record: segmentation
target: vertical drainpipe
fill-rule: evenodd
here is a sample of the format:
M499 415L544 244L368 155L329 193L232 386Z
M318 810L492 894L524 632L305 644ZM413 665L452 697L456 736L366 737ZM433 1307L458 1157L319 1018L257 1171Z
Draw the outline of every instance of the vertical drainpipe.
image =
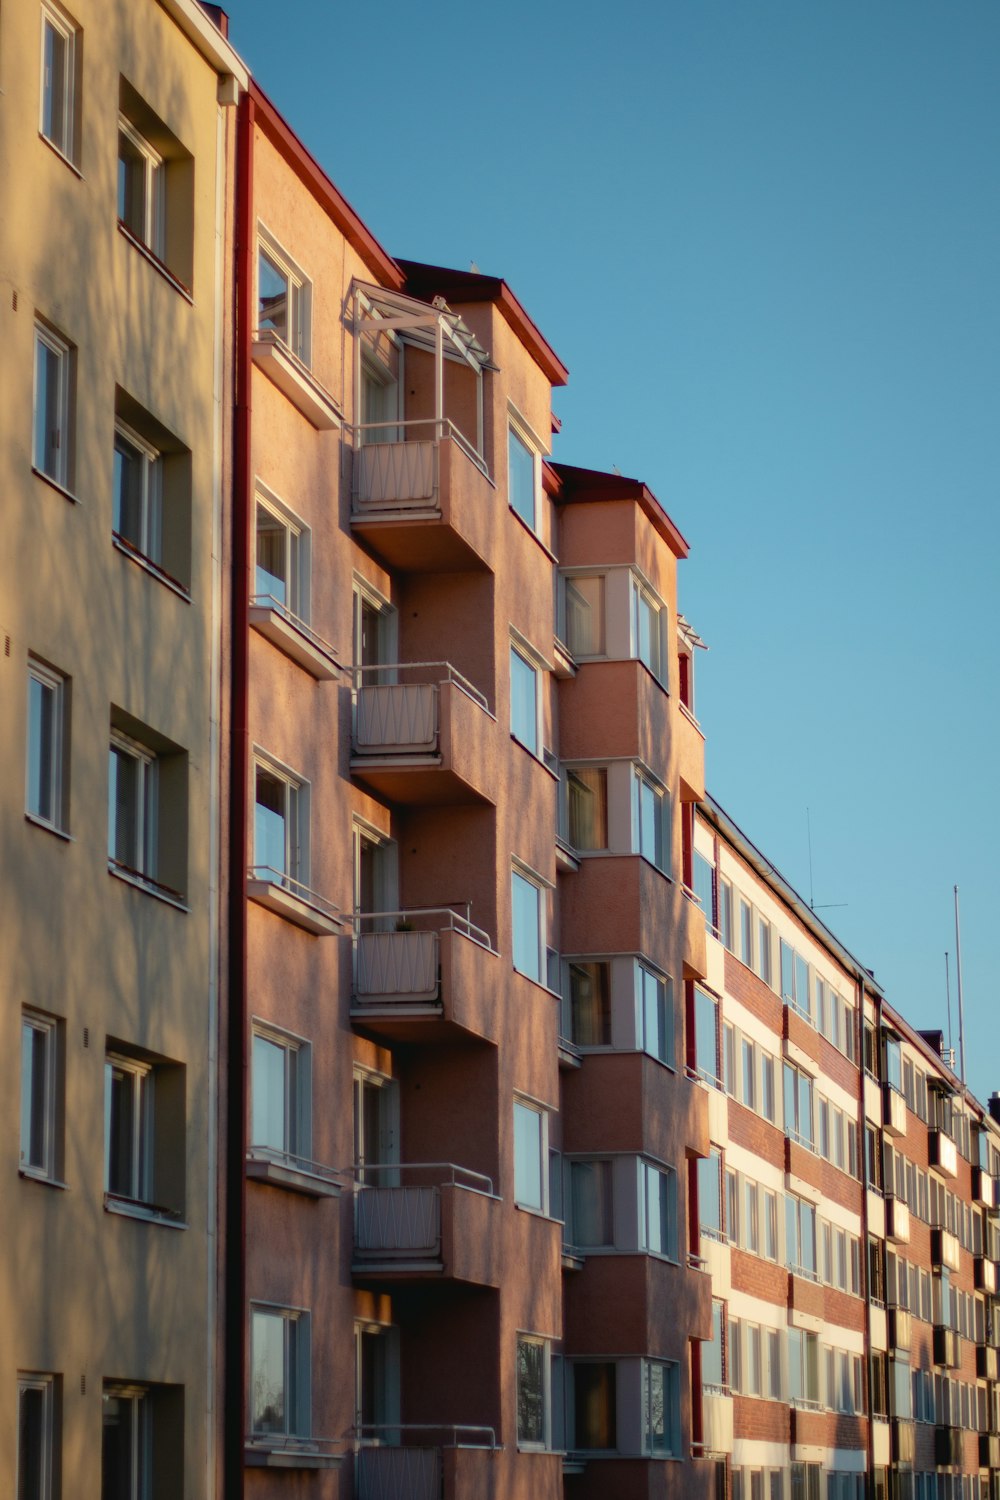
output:
M858 1008L860 1079L860 1109L862 1136L859 1145L862 1168L862 1269L864 1292L864 1331L865 1353L864 1363L867 1418L867 1470L866 1493L870 1500L875 1500L873 1402L871 1318L871 1296L869 1250L868 1192L870 1187L867 1154L867 1132L865 1046L865 988L863 975L857 975L859 1000ZM881 1001L876 994L876 1046L881 1032Z
M239 1500L243 1493L244 1426L247 1382L246 1353L246 1189L244 1143L247 1088L247 934L246 891L249 779L248 660L251 491L250 352L253 322L253 135L255 108L253 98L245 91L238 105L236 160L235 390L232 533L229 882L229 984L227 1048L225 1298L224 1494L227 1500Z

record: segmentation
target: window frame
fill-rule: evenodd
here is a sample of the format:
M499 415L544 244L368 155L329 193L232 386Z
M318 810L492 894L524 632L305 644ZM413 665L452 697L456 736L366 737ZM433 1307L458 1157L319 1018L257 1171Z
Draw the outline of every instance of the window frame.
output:
M511 957L513 970L545 988L549 988L547 968L548 953L547 942L547 906L548 884L522 863L515 860L511 869ZM518 949L523 947L523 941L519 943L517 929L517 906L515 881L520 881L522 886L534 889L536 900L537 937L537 967L535 971L520 966Z
M166 266L166 160L122 109L118 111L118 165L117 204L119 225L160 263ZM129 215L129 186L122 183L122 167L129 168L122 151L123 136L136 154L131 160L141 162L142 172L140 213ZM141 217L141 228L136 226Z
M630 572L629 627L630 653L632 658L642 663L662 687L667 687L665 640L668 613L666 604L644 577L634 570ZM650 621L648 635L649 646L648 655L644 654L643 631L641 627L640 608L646 608Z
M679 1457L681 1445L680 1400L680 1365L675 1361L642 1358L641 1364L642 1416L642 1453L655 1458ZM653 1417L654 1397L652 1387L652 1372L655 1367L662 1371L663 1442L657 1444Z
M39 98L39 135L75 169L77 164L77 141L78 41L80 29L63 10L49 0L42 0L41 13L40 83ZM64 43L62 74L59 86L62 122L62 129L58 136L46 127L47 104L55 96L56 88L54 78L47 85L47 32L50 28Z
M309 1310L253 1300L249 1308L248 1425L252 1439L267 1446L268 1438L278 1443L291 1439L308 1440L312 1434L311 1351L311 1323ZM257 1421L255 1386L257 1378L256 1360L258 1345L255 1326L258 1318L279 1319L282 1325L282 1423L280 1427L259 1425Z
M32 469L67 493L71 482L72 396L72 365L74 348L67 339L46 322L36 315L34 325L33 410L32 429ZM55 429L47 429L40 446L39 416L40 354L42 350L55 359L56 385L54 401L56 424ZM47 423L49 411L44 415Z
M22 1494L22 1466L26 1457L22 1451L22 1440L24 1429L22 1422L22 1400L30 1392L41 1395L41 1419L37 1436L39 1447L40 1466L34 1474L28 1474L24 1492L34 1500L52 1500L58 1489L58 1454L56 1438L59 1421L60 1377L54 1373L18 1371L17 1384L16 1494Z
M156 1117L155 1108L155 1070L153 1064L112 1048L105 1052L104 1081L104 1190L106 1197L152 1209L156 1207L153 1197ZM127 1190L113 1181L113 1156L116 1149L112 1131L114 1076L116 1070L132 1080L132 1121L130 1149L131 1165Z
M631 832L632 852L645 859L664 875L670 878L672 812L667 788L646 769L633 762L631 796ZM644 803L644 793L648 793L653 799L652 803ZM652 851L646 847L651 837ZM650 808L653 821L649 827Z
M309 890L311 869L310 826L310 783L289 768L259 748L255 748L253 754L254 817L252 878L270 882L291 890L293 894ZM284 851L281 865L272 865L259 859L258 841L265 841L258 827L258 811L262 806L257 797L258 780L262 773L270 776L274 783L282 788L284 803L282 813Z
M65 750L67 738L68 678L33 657L29 657L28 666L25 802L25 812L30 819L56 832L66 833L66 773ZM34 716L32 710L33 687L35 683L45 693L51 694L49 713L51 721L48 728L50 739L47 785L43 790L41 746L34 745ZM38 806L32 806L35 763L38 767ZM51 807L51 815L47 815L42 809L46 799Z
M579 661L605 658L607 654L607 574L602 571L561 572L560 602L561 606L561 635L572 658ZM585 611L588 622L586 650L574 633L572 622ZM578 583L595 584L595 599L586 599L577 587ZM582 610L571 605L570 594L574 589L581 596ZM596 621L596 628L591 628L591 624Z
M161 571L163 567L164 486L163 453L120 417L116 416L114 426L115 436L114 453L119 454L119 440L135 451L140 465L140 481L138 538L130 536L123 528L123 508L121 486L114 482L112 532L115 542Z
M305 1162L311 1160L312 1138L311 1043L307 1040L255 1017L251 1023L251 1096L249 1149L256 1153L265 1153L282 1161ZM259 1089L255 1062L256 1044L259 1040L283 1052L282 1063L282 1144L277 1146L258 1138L257 1119Z
M117 852L118 842L117 796L111 794L112 779L109 775L109 837L108 858L111 869L158 889L160 883L157 879L159 775L158 756L150 748L118 729L112 728L110 738L110 757L123 756L137 764L136 798L134 808L136 827L134 842L135 864L120 858ZM117 775L114 784L117 789Z
M610 851L610 811L608 785L609 777L607 764L588 763L563 765L562 774L565 802L565 833L568 844L576 854L604 853ZM590 777L596 784L589 784Z
M510 407L507 416L507 499L509 508L536 536L538 532L540 493L541 455L537 442L523 418ZM515 494L514 478L515 468L511 460L512 446L515 442L531 460L532 474L532 494L530 500L530 517L526 512L527 508L526 497Z
M516 1372L516 1446L519 1451L550 1451L552 1446L551 1343L551 1339L539 1335L518 1331L516 1339L515 1368ZM529 1346L541 1348L539 1401L541 1435L537 1437L523 1436L521 1403L522 1399L522 1373L521 1348Z
M510 689L510 733L512 738L537 758L541 758L541 675L538 663L516 640L511 639L509 653ZM523 679L515 694L515 662L518 670L523 670L531 675L533 708L530 725L521 723L522 695L527 702L527 678Z
M255 486L254 505L254 592L250 603L271 607L296 622L309 625L311 617L311 529L269 490L258 481ZM258 546L260 537L260 518L262 513L271 519L282 534L283 562L287 576L284 583L286 598L280 601L272 592L262 593L260 587Z
M516 1207L545 1217L550 1217L549 1144L549 1111L546 1106L524 1095L515 1093L513 1101L512 1169L513 1181L513 1200ZM535 1146L537 1142L537 1170L538 1190L537 1201L525 1194L526 1183L523 1175L530 1165L523 1158L523 1140L518 1130L519 1109L523 1117L532 1116L537 1119L537 1137L532 1140L530 1171L534 1180L536 1160Z
M257 225L254 273L255 339L271 336L305 368L310 370L312 359L312 281L264 224L258 221ZM267 260L279 277L284 277L286 284L286 328L294 337L285 337L275 328L264 328L261 318L260 274L262 257Z
M672 978L655 969L642 959L636 958L632 961L635 990L635 1033L638 1050L654 1058L672 1071L676 1069L676 1037ZM662 1038L662 1050L650 1044L649 1011L651 1001L646 987L650 983L657 988L653 1002L656 1012L657 1031Z
M652 1161L644 1157L638 1157L639 1182L638 1187L638 1243L642 1252L675 1264L679 1263L678 1183L676 1170L668 1164ZM659 1237L660 1223L656 1235L651 1232L651 1226L660 1219L662 1212L662 1200L658 1195L666 1191L667 1229L667 1246L652 1243ZM651 1192L651 1185L655 1177L662 1180L657 1186L655 1204ZM654 1205L658 1212L653 1213Z
M59 1182L61 1143L59 1137L59 1080L61 1060L61 1027L58 1019L29 1007L22 1007L21 1014L19 1159L20 1175L42 1181ZM31 1052L30 1093L26 1086L25 1068L28 1031L45 1036L45 1054L42 1066L40 1111L42 1138L40 1163L25 1158L26 1134L30 1153L32 1148L31 1136L34 1130L36 1085L33 1046Z

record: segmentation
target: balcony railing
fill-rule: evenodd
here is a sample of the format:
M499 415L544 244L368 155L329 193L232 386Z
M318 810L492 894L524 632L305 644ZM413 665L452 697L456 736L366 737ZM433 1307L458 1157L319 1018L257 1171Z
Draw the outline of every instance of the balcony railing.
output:
M450 440L484 476L489 477L486 462L449 418L368 423L356 425L353 477L354 512L409 508L421 510L438 508L440 484L440 443Z
M420 908L374 913L358 913L355 917L355 994L358 1004L373 1003L426 1004L440 997L440 932L454 930L488 952L494 952L488 934L470 922L471 903L464 903L464 916L457 906Z
M339 1467L349 1449L346 1439L281 1434L252 1431L244 1439L244 1462L247 1467L263 1467L293 1469L326 1469Z
M360 666L355 668L356 701L354 743L355 753L361 755L431 754L439 750L439 706L440 686L450 683L488 712L488 704L484 695L447 662L411 662ZM398 676L418 673L426 680L397 681Z
M333 680L340 670L335 648L298 616L291 611L283 601L270 594L259 594L251 597L249 603L249 623L288 656L319 680Z
M333 935L340 925L339 908L334 904L286 872L271 866L255 865L248 868L247 894L252 900L317 935Z
M437 1426L426 1424L366 1424L353 1430L356 1453L355 1493L358 1500L440 1500L444 1490L444 1455L449 1449L471 1449L493 1454L498 1448L494 1428L471 1426Z
M338 1196L342 1189L352 1182L351 1174L301 1156L267 1145L249 1144L246 1155L247 1176L260 1181L269 1182L313 1197Z
M441 1187L445 1186L493 1197L493 1184L490 1178L451 1163L386 1163L356 1167L355 1228L355 1255L360 1260L440 1260L442 1250Z

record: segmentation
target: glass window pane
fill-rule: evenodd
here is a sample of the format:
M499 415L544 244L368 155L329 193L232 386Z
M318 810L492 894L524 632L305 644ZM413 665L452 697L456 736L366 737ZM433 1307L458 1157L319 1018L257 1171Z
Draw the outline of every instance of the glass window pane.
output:
M718 1076L717 1010L715 1001L705 991L695 987L695 1042L696 1068L699 1075L717 1086L721 1081Z
M109 854L117 862L132 870L140 870L139 823L140 763L137 757L117 746L112 746L110 751L109 840Z
M287 813L287 798L288 784L266 768L258 766L256 772L255 828L255 864L260 868L284 874L288 872Z
M136 144L126 132L120 130L118 149L118 217L135 236L142 241L146 241L147 160Z
M607 791L607 770L603 767L570 768L567 772L568 829L570 844L577 850L602 850L608 848Z
M143 482L144 454L120 433L116 433L114 448L114 526L115 532L140 550L144 550L143 525Z
M566 579L566 621L567 645L575 656L599 655L605 652L604 605L605 580L602 576L586 577L577 576Z
M106 1069L107 1192L126 1197L138 1197L135 1166L136 1120L136 1074L109 1062Z
M541 946L542 934L540 914L540 890L535 884L513 871L512 880L513 966L519 972L540 982L541 978Z
M27 810L35 816L51 821L55 819L54 791L56 708L57 693L54 687L31 674L29 678L28 733L29 737Z
M514 429L510 427L508 447L508 503L532 530L535 526L535 460L532 450L523 442Z
M699 1158L697 1164L698 1204L701 1231L721 1239L722 1228L721 1215L721 1158L715 1151L706 1158Z
M515 1198L518 1203L542 1211L544 1205L543 1188L542 1137L542 1116L539 1112L515 1100L514 1107L514 1144Z
M579 1046L606 1046L611 1044L610 968L608 962L576 962L569 965L572 1040Z
M520 1443L543 1444L546 1436L545 1428L544 1345L539 1341L519 1339L517 1346L517 1436Z
M280 1151L290 1151L294 1149L289 1140L288 1126L291 1119L290 1101L287 1096L288 1082L286 1064L289 1059L289 1049L264 1036L254 1034L252 1053L252 1144L271 1148Z
M611 1163L607 1161L575 1161L570 1164L570 1177L573 1245L592 1246L607 1245L613 1243L612 1196L612 1174Z
M65 477L62 458L62 356L43 339L36 336L34 462L36 468L58 482Z
M253 1431L281 1433L286 1432L285 1345L285 1331L287 1320L281 1315L254 1310L252 1322L252 1344L251 1407Z
M598 1363L575 1363L574 1368L574 1409L575 1419L574 1448L608 1450L616 1448L616 1364L612 1361Z
M66 116L67 99L66 95L68 39L47 20L44 26L44 76L42 114L42 133L63 151L67 147Z
M258 260L258 331L271 331L284 342L289 345L289 279L264 250L260 248Z
M511 704L511 733L533 753L537 753L538 716L537 705L537 678L535 670L515 649L510 651Z
M258 595L272 598L282 604L288 604L288 584L287 528L271 512L258 505L256 515L256 591Z

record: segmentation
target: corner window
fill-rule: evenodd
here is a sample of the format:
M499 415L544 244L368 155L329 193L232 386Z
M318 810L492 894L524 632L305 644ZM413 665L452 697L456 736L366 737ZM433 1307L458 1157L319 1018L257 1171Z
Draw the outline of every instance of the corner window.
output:
M515 868L512 872L512 959L514 969L540 984L547 983L547 962L545 942L545 894L540 885Z
M275 881L279 884L292 886L308 886L309 872L307 787L290 773L278 768L273 762L257 759L255 769L254 873L256 878Z
M58 1459L59 1398L61 1394L61 1380L59 1376L47 1373L18 1373L17 1482L17 1500L51 1500L58 1491L57 1463Z
M670 980L655 973L637 960L634 966L636 993L636 1036L641 1049L669 1066L674 1066L674 1041L672 987Z
M280 1157L309 1159L311 1151L310 1046L299 1039L271 1028L254 1025L252 1041L252 1104L251 1149L271 1152Z
M594 961L578 960L569 963L570 1033L572 1041L579 1047L611 1046L611 967L609 961Z
M184 1414L184 1390L182 1386L148 1385L115 1381L105 1383L102 1397L103 1421L101 1500L145 1500L154 1493L154 1482L168 1493L180 1495L183 1490Z
M667 872L669 844L669 803L663 790L638 768L634 766L632 789L632 836L633 852L640 854L663 872Z
M698 1076L716 1088L721 1088L722 1082L719 1072L718 1002L700 987L694 986L693 1026L695 1067Z
M21 1019L21 1071L20 1170L27 1176L56 1180L61 1169L61 1147L60 1072L61 1068L60 1025L55 1018L26 1008Z
M551 1374L549 1341L543 1338L518 1334L516 1351L517 1363L517 1445L524 1448L545 1449L551 1446Z
M306 365L310 363L310 318L311 286L308 279L271 236L260 229L258 243L257 286L257 333L271 335L282 342L292 353Z
M537 530L537 508L538 466L537 455L524 436L511 424L508 429L508 501L510 506L532 531Z
M72 434L71 428L72 382L74 349L64 338L46 324L36 320L35 328L34 407L33 434L33 467L62 488L68 488L72 478L71 450Z
M181 899L186 886L187 870L187 758L183 750L158 736L143 741L134 733L143 727L114 710L109 757L109 791L108 854L111 871L168 898Z
M715 925L714 901L715 881L715 865L696 848L693 853L692 866L692 874L693 890L704 916L709 929L714 931Z
M514 1197L517 1204L544 1214L548 1214L548 1125L547 1112L540 1107L520 1099L515 1099L513 1109L514 1131Z
M608 774L606 766L568 767L566 773L566 791L568 834L569 842L574 849L583 852L608 849Z
M276 606L283 612L303 621L309 620L309 531L296 518L270 498L265 500L258 491L256 506L256 562L254 603Z
M511 734L534 755L539 755L539 686L537 669L517 647L510 646L510 720Z
M126 235L147 252L182 290L190 290L193 278L194 215L194 158L123 77L119 87L117 210L119 225Z
M309 1380L310 1364L309 1315L293 1309L253 1306L251 1313L251 1430L256 1435L283 1437L308 1437L311 1429Z
M712 1147L708 1157L697 1159L697 1189L700 1233L716 1240L724 1240L722 1205L722 1169L721 1156L717 1148Z
M642 1364L643 1418L643 1451L655 1457L678 1454L680 1450L680 1394L678 1365L672 1362L644 1360Z
M662 607L652 592L634 575L632 581L631 646L632 655L644 664L656 678L662 678Z
M71 162L75 160L77 58L78 29L58 7L47 0L42 7L41 91L40 134Z
M617 1405L616 1382L617 1367L615 1361L574 1361L573 1368L574 1450L614 1451L617 1447L616 1410Z
M612 1168L611 1160L574 1160L569 1165L570 1209L570 1241L574 1247L582 1248L611 1246L614 1242Z
M725 1337L726 1305L723 1301L712 1299L712 1337L701 1344L701 1370L703 1390L712 1393L729 1392L725 1380Z
M677 1260L677 1207L676 1174L672 1169L658 1167L640 1160L639 1165L640 1244L644 1250L673 1260Z
M185 1071L182 1065L154 1061L147 1056L108 1048L105 1064L105 1191L110 1200L119 1200L171 1218L181 1218L184 1211L184 1151Z
M606 648L605 617L605 575L572 575L564 578L564 596L566 644L573 656L579 658L604 655Z
M27 765L26 772L26 811L32 817L56 829L65 829L65 763L64 748L68 701L68 687L65 678L32 659L29 663L28 676Z

